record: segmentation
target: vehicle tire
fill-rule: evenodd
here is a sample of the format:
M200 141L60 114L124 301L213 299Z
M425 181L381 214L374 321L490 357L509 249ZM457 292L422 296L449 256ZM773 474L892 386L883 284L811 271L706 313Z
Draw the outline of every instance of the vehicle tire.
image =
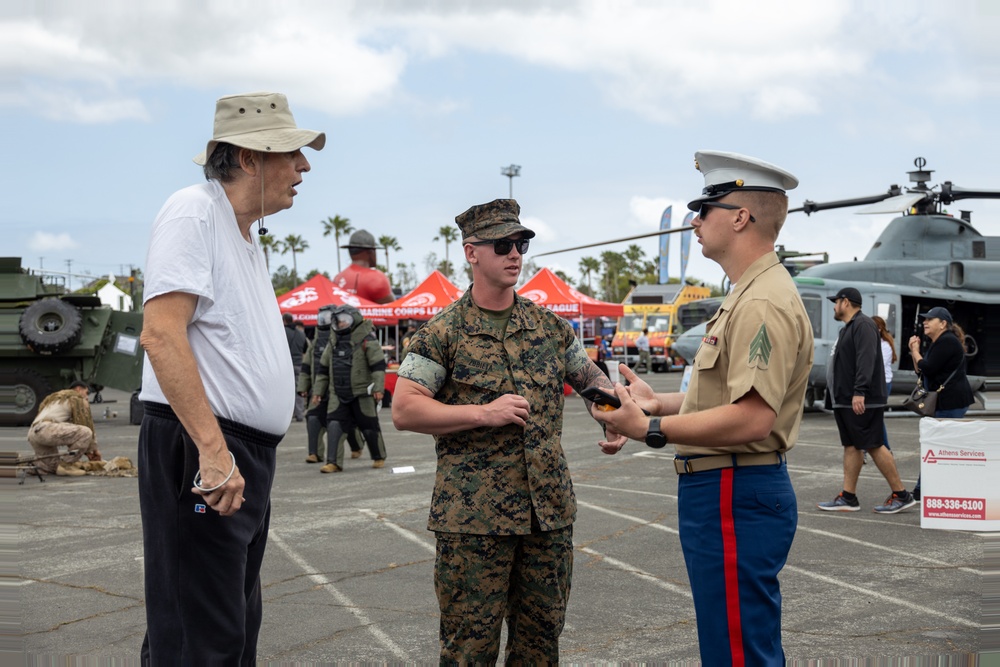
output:
M47 298L33 303L24 311L19 321L19 331L22 341L33 351L40 354L57 354L67 350L78 343L82 335L83 318L81 313L75 306L59 299Z
M37 414L39 405L46 396L52 392L52 388L47 379L31 369L23 368L15 370L0 372L0 395L13 400L4 400L0 409L0 426L29 426Z

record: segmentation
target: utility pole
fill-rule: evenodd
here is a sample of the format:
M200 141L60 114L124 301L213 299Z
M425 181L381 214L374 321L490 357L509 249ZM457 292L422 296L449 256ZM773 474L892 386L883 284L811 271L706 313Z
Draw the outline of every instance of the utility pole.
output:
M521 166L519 165L512 164L501 168L501 173L509 178L509 198L513 199L512 183L514 178L520 175Z
M72 280L72 275L71 271L72 259L66 260L67 268L67 291L72 292L71 282Z

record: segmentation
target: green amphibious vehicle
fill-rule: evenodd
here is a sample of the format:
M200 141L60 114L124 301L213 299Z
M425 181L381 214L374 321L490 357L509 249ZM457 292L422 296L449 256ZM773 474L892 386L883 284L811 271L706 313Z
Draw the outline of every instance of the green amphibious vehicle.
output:
M31 423L43 398L53 391L67 388L75 379L87 382L95 393L94 402L101 402L100 392L105 386L130 392L140 388L143 352L139 344L142 322L142 313L116 311L102 304L97 296L66 293L62 277L35 275L22 268L20 258L0 258L0 426L23 426Z

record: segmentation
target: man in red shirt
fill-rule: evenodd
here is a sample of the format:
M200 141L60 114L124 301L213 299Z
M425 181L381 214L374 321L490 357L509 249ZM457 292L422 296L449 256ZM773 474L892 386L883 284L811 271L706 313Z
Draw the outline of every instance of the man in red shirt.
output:
M344 290L380 304L387 303L395 299L388 277L376 268L376 248L374 236L366 230L358 230L351 235L348 243L342 248L348 248L352 263L333 278L333 284Z

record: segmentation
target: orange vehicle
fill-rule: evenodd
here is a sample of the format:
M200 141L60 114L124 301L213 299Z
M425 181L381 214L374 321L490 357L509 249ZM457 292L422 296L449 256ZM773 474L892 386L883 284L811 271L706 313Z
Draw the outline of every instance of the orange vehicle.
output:
M665 372L675 367L674 354L671 346L675 336L681 332L677 317L677 306L709 297L710 289L706 287L676 284L654 285L639 285L632 289L623 302L625 314L619 319L617 331L612 341L611 350L612 360L634 366L638 360L638 350L634 342L643 329L648 329L647 336L650 342L650 364L654 372Z

